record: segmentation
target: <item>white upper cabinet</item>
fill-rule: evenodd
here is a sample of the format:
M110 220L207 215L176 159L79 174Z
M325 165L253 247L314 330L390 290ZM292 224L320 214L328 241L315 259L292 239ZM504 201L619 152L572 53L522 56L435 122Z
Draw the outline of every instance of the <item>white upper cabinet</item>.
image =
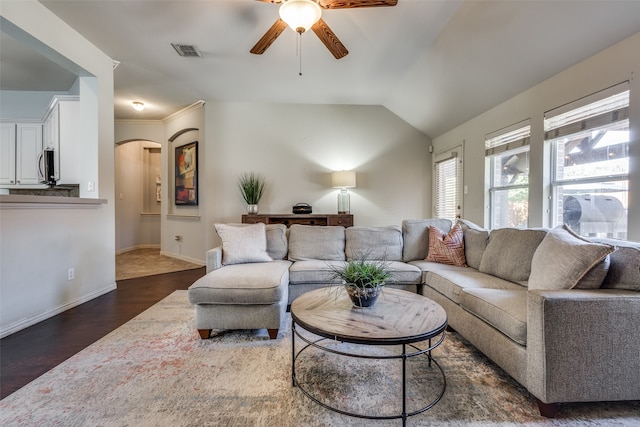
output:
M2 123L0 134L0 185L39 185L38 164L38 157L42 150L42 123Z

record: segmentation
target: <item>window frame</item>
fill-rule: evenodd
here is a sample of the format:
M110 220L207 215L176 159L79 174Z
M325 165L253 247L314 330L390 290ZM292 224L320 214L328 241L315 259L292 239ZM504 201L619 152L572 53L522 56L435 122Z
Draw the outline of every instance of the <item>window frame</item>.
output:
M549 184L550 192L549 223L551 228L564 223L564 209L559 198L559 192L562 187L569 187L575 185L593 185L611 183L621 183L625 187L627 207L625 209L625 217L628 222L628 205L630 172L628 168L625 173L597 175L581 178L558 178L559 164L559 150L558 145L563 138L579 135L580 133L590 131L594 132L601 129L627 121L626 126L630 133L629 106L630 89L627 81L620 84L575 101L559 108L544 113L544 145L549 147L550 163ZM587 108L619 95L626 98L626 104L622 105L611 103L610 109L605 112L598 111L596 106L593 113L588 112ZM583 116L575 119L567 119L565 124L558 125L548 128L548 123L553 123L559 117L583 110ZM626 240L628 233L628 223L623 231L614 231ZM614 237L607 230L607 237ZM632 143L630 137L626 144ZM625 158L629 159L628 152Z
M497 159L509 154L513 155L526 152L530 160L530 156L531 120L527 119L486 135L485 138L485 165L489 170L488 178L489 182L487 188L489 200L489 229L508 227L503 222L499 223L497 220L496 195L506 191L527 189L527 204L526 223L521 227L528 227L529 221L528 204L530 186L529 175L529 169L527 172L527 182L518 184L496 185L496 172L497 168L495 163Z

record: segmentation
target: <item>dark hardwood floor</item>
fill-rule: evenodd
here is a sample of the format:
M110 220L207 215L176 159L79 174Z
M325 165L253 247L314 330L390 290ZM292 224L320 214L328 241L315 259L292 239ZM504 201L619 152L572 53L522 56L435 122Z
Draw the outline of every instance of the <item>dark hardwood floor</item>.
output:
M176 290L186 289L196 280L205 274L205 267L197 269L118 281L116 290L4 338L0 340L0 399L7 396L117 328Z

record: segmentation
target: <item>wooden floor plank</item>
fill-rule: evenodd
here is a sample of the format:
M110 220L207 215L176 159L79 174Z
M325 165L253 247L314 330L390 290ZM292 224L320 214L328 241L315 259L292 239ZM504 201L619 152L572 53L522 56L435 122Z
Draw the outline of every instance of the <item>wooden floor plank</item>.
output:
M115 290L0 340L0 399L7 396L109 333L161 300L176 290L186 289L196 280L205 274L205 267L202 268L119 281Z

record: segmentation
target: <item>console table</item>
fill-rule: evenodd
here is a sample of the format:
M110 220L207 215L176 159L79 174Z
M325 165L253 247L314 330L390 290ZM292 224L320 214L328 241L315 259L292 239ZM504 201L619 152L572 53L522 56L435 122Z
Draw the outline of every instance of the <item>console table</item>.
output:
M353 226L353 214L244 214L242 217L242 223L253 224L257 223L274 224L283 224L288 227L293 224L321 226L340 226L349 227Z

